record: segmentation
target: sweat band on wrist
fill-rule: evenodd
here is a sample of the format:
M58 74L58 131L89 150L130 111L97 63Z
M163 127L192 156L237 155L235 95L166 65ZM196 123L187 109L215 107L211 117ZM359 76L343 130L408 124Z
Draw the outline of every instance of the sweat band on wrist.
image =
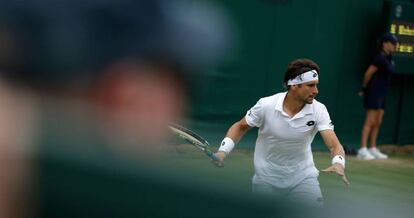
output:
M229 154L231 152L235 145L234 141L230 138L229 137L225 137L221 143L219 150L220 151L225 152L223 153Z
M340 155L337 155L333 157L332 161L332 165L336 163L337 163L341 164L345 169L345 159L344 157Z

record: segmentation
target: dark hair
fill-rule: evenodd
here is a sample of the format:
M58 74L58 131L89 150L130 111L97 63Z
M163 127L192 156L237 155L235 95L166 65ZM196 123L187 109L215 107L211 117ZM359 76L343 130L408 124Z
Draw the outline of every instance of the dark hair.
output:
M284 77L283 85L287 88L289 88L289 86L287 84L288 80L292 79L296 77L301 74L311 70L316 70L319 76L320 70L320 69L318 65L313 61L309 59L296 59L289 63L286 71Z

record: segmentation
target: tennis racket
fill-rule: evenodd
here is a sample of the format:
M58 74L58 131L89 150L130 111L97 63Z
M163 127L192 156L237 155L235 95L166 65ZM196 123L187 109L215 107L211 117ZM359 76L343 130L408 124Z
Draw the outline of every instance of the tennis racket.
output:
M210 146L207 140L206 140L194 132L188 129L177 124L171 124L173 123L169 124L169 127L176 135L185 140L204 153L211 159L213 160L216 166L221 166L223 165L219 164L221 162L220 158L211 151L208 147Z

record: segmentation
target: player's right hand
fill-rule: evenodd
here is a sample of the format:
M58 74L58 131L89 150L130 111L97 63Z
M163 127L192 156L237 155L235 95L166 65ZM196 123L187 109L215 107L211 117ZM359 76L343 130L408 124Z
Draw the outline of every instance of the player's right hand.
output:
M218 157L219 157L220 161L215 161L215 163L216 165L221 167L224 166L224 160L226 157L226 153L222 151L218 151L218 152L214 154Z

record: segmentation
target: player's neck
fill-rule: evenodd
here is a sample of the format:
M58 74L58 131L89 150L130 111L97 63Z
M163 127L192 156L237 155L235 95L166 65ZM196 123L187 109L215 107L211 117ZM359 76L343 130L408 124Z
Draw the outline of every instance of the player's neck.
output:
M293 117L302 110L305 105L306 104L302 101L298 101L291 93L287 93L283 103L283 111L289 115L289 117Z

